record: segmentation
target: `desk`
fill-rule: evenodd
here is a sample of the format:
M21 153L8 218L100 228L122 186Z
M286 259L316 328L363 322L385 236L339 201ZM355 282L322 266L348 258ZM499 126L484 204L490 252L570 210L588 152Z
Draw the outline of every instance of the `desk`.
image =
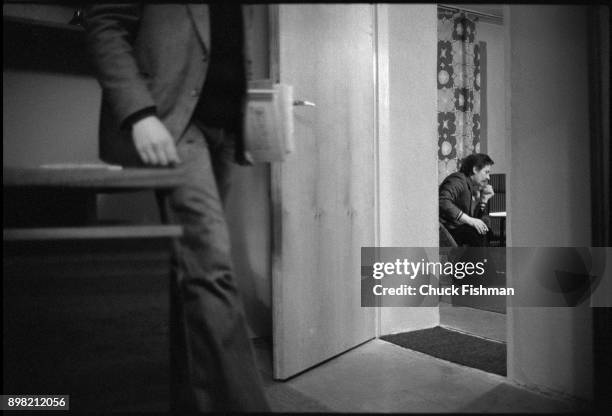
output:
M4 203L3 227L74 226L97 224L96 194L101 193L124 192L152 189L169 189L182 183L184 173L183 169L124 169L120 170L81 168L57 169L35 168L3 168L3 189Z
M66 189L79 189L95 191L105 191L137 189L170 188L174 187L182 183L183 170L179 168L160 168L156 169L140 168L111 169L105 168L32 168L4 167L3 172L3 188L18 187L26 187L31 186L40 188L59 187Z
M182 171L178 169L128 169L116 171L101 169L66 169L4 168L3 188L5 208L22 211L5 214L3 236L3 263L4 393L37 394L59 392L71 395L71 410L110 412L120 410L167 410L169 401L168 386L170 367L168 342L170 247L171 240L183 235L181 226L159 224L106 226L95 221L95 194L102 192L123 192L147 189L169 189L182 183ZM138 402L158 406L138 408Z
M489 215L492 218L500 218L500 232L501 246L505 246L506 244L505 227L506 229L506 213L505 211L501 211L499 212L490 212Z

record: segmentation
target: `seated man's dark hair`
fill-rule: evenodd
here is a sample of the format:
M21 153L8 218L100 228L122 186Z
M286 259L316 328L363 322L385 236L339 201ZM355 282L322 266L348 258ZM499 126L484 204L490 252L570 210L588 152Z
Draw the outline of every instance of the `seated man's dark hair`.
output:
M459 171L463 173L467 176L471 176L473 173L473 167L477 167L477 170L481 170L484 166L489 165L493 165L494 161L486 154L482 153L478 153L474 154L470 154L462 160L460 169Z

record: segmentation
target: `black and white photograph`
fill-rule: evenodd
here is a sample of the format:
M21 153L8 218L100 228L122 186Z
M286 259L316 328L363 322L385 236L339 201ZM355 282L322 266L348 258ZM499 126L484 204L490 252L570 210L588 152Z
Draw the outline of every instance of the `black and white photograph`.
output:
M610 138L610 6L605 2L574 4L532 3L380 3L99 2L3 1L3 413L19 415L24 411L91 413L377 413L611 413L609 378L612 373L612 152Z

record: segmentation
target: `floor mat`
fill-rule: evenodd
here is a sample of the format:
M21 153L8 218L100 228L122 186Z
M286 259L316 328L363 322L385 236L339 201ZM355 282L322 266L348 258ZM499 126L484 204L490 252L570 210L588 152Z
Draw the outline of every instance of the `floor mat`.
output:
M418 351L442 359L499 375L506 376L506 344L488 340L443 328L437 327L403 333L387 335L380 338L386 341L393 343L402 347Z

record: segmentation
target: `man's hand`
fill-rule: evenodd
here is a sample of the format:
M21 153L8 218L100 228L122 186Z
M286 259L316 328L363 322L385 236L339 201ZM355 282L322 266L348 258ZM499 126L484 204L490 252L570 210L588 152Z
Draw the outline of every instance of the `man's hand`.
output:
M148 116L134 123L132 127L132 135L135 146L142 160L145 164L166 166L169 164L176 164L180 162L173 139L170 133L161 121L155 116Z
M493 187L489 184L482 188L480 192L480 201L486 203L494 194Z
M487 225L481 220L476 218L472 218L470 217L468 224L473 227L477 230L479 234L483 235L487 233L488 229Z

